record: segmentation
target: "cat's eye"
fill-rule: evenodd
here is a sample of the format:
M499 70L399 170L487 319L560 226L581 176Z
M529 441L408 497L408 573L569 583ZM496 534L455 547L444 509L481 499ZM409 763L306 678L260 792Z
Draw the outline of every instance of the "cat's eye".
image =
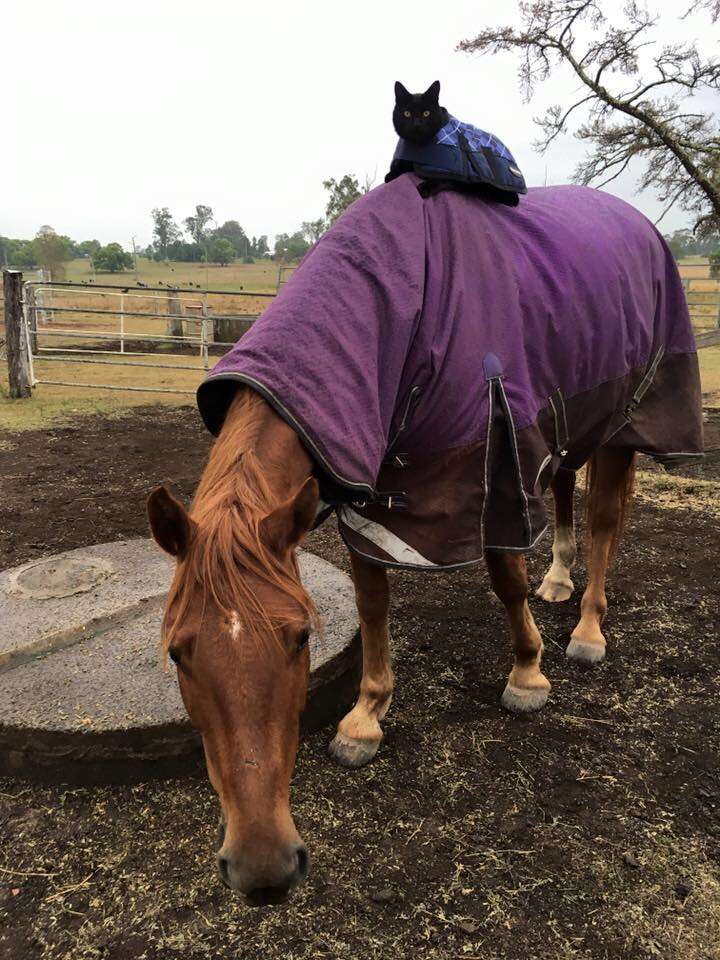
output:
M411 112L406 110L405 112L404 110L404 117L409 118L411 117Z
M427 110L423 112L423 117L427 118L428 117L430 116L430 111Z

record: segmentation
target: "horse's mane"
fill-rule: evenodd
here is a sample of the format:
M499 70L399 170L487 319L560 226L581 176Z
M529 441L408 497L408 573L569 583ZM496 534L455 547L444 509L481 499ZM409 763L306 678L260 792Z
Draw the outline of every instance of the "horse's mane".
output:
M241 390L233 401L219 437L213 447L199 483L190 513L195 525L189 551L179 564L169 593L167 610L173 609L172 628L163 623L163 639L165 650L170 645L175 626L181 624L199 585L226 616L236 613L245 632L261 643L271 633L287 625L317 624L317 612L310 596L301 583L296 566L281 562L269 548L262 536L262 521L281 504L269 488L265 470L259 462L255 451L262 423L262 399L253 391ZM279 590L278 602L270 609L259 601L254 584L248 573Z

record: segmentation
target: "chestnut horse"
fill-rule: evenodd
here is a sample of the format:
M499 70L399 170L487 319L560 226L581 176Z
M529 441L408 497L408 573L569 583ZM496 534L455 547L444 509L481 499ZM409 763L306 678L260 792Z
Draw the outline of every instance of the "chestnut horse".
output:
M237 392L203 474L190 513L161 486L149 494L148 509L153 538L178 561L163 625L164 648L177 666L180 689L191 720L201 733L210 780L220 799L223 836L216 863L223 882L256 904L280 900L308 873L308 856L290 813L289 786L297 751L299 719L306 697L309 674L308 638L317 614L300 580L294 551L315 521L320 495L312 461L293 429L258 395L244 387ZM383 736L381 724L394 692L388 629L389 588L387 570L350 554L363 644L363 672L358 701L340 723L329 751L342 766L359 767L374 758ZM606 647L601 625L606 612L605 577L631 491L634 453L604 446L591 457L588 482L588 582L581 604L581 615L566 653L585 662L601 661ZM543 707L551 685L541 670L542 641L528 605L528 582L524 557L516 552L485 551L492 587L507 611L514 661L502 700L504 707L522 713ZM573 519L574 472L560 470L552 484L556 513L552 563L537 593L549 602L567 600L573 591L571 572L576 552Z

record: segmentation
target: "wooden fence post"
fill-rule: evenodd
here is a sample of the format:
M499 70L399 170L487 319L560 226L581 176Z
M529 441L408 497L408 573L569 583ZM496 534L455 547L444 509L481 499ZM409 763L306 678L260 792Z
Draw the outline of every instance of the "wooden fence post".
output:
M6 349L9 379L9 392L11 398L27 398L31 396L31 386L27 336L24 325L23 310L23 276L21 271L6 269L3 273L3 282L5 315Z
M167 336L183 336L182 305L180 300L177 296L177 290L171 290L168 299L168 309Z
M37 312L34 287L29 283L25 289L25 316L28 327L31 353L36 356L38 352L37 327Z
M52 281L52 276L49 270L44 268L40 269L41 283L37 293L37 305L40 310L40 322L44 325L54 321L54 315L51 310L46 309L46 302L52 308L52 288L45 287L44 284Z

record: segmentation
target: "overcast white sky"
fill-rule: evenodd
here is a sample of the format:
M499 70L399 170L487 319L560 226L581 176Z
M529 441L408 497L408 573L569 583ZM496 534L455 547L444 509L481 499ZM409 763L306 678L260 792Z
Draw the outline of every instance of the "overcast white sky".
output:
M77 239L117 240L128 248L133 234L140 245L151 241L150 209L167 205L179 221L199 202L211 205L218 222L237 218L249 234L291 232L324 212L323 178L347 173L384 175L396 141L390 119L396 78L415 91L441 79L441 101L453 114L498 134L513 151L530 184L566 182L583 148L569 136L543 158L531 149L536 131L531 119L548 103L566 101L577 86L564 70L542 88L529 106L520 99L514 58L475 58L454 51L455 45L485 25L512 17L516 5L462 0L368 0L351 4L321 0L262 3L123 0L121 4L8 0L3 9L3 38L0 70L5 134L0 155L0 235L31 237L43 223ZM680 27L672 12L685 8L672 0L659 0L651 5L664 10L660 36L665 43L695 33L716 44L707 16ZM653 217L660 211L651 194L634 195L634 174L609 187ZM687 219L679 210L663 220L663 230L685 225Z

